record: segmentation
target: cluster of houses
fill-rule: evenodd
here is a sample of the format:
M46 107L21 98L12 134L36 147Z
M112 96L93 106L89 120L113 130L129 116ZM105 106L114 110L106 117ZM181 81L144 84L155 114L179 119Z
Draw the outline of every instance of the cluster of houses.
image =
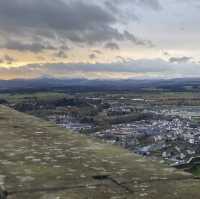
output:
M119 144L124 147L143 155L147 155L158 156L169 162L179 163L183 163L187 161L192 157L200 154L200 149L199 145L200 143L200 127L192 125L189 120L177 118L170 120L144 120L125 124L114 125L109 129L95 133L95 136L113 143Z
M92 128L93 127L92 124L82 123L78 121L74 118L69 115L65 114L63 115L52 115L48 117L49 121L56 123L58 126L63 127L67 129L69 129L75 132L80 132L82 130L88 130Z
M93 133L94 136L102 139L108 142L115 144L121 145L122 147L130 149L130 150L143 155L154 156L159 157L163 159L168 162L178 164L183 164L187 162L190 158L200 155L200 126L195 125L191 122L190 118L184 118L179 116L175 116L169 117L170 113L160 113L161 117L153 118L148 118L144 120L130 122L128 123L117 124L110 126L110 128ZM54 122L63 127L78 132L82 130L88 130L93 128L96 126L93 124L82 123L68 115L49 115L49 120ZM137 112L137 109L130 106L126 106L115 102L108 108L104 110L109 115L123 115L129 114L133 112Z

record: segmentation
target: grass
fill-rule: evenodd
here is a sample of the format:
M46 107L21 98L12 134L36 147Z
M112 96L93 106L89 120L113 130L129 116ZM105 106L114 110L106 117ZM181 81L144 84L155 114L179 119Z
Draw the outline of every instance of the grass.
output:
M196 166L191 169L190 170L191 173L195 176L196 176L200 177L200 166Z
M66 93L54 92L36 92L38 93L33 93L29 94L31 93L23 94L12 94L8 93L4 94L0 94L0 99L4 99L8 101L10 103L17 103L27 101L31 99L46 100L54 100L62 98L68 95L64 94Z
M110 98L111 101L116 100L114 101L121 99L119 98L123 96L129 100L128 102L125 98L125 100L122 100L134 105L136 103L128 99L138 98L142 98L148 100L154 100L149 104L168 105L177 105L182 103L182 104L186 103L188 105L200 105L200 93L196 92L197 93L191 92L152 92L154 93L146 92L140 92L136 93L128 92L110 93L112 94L105 92L94 93L89 93L85 92L87 93L82 93L81 96L86 96L84 97L93 96L98 96L102 97L106 99ZM32 93L14 94L6 93L0 94L0 99L4 99L8 101L10 103L17 103L29 101L32 99L36 99L44 101L47 100L56 100L64 97L69 96L69 95L63 92L59 92L54 91L50 92L36 92ZM110 95L113 97L108 97Z
M1 147L0 154L0 175L5 175L5 183L7 190L16 192L8 199L36 199L53 198L68 199L80 199L85 198L89 199L96 198L96 199L125 198L129 199L134 198L140 199L145 197L151 199L175 199L179 198L184 199L189 199L188 195L192 195L194 199L200 198L199 186L199 182L192 179L191 175L178 171L172 169L155 161L147 159L131 153L117 146L110 145L96 139L81 135L71 133L65 129L58 128L52 124L32 116L20 113L6 107L0 106L0 143ZM109 174L115 181L104 180L100 182L91 176L102 175ZM70 189L66 188L73 185L76 188ZM33 190L25 192L20 190L29 190ZM120 183L125 183L121 187ZM56 192L54 188L58 188Z

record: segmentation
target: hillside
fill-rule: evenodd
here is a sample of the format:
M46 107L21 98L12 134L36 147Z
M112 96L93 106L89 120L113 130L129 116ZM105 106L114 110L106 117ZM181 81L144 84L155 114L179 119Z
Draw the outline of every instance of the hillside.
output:
M73 133L57 127L52 124L31 116L20 113L6 107L0 105L0 143L1 147L0 152L0 184L4 184L8 193L8 199L89 199L111 199L133 198L137 199L141 198L156 199L179 199L196 199L200 198L199 184L199 180L194 178L189 174L174 170L163 165L155 161L142 158L116 146L106 144L100 141Z

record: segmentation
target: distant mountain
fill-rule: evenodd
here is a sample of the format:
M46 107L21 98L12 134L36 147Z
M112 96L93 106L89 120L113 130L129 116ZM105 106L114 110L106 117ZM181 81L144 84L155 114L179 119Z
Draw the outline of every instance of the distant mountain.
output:
M58 89L77 90L81 91L82 90L133 90L144 91L142 90L151 91L157 90L174 91L181 91L190 90L188 91L200 90L200 79L195 78L195 79L184 78L180 79L158 80L135 80L131 79L123 80L98 80L76 79L64 79L43 78L38 79L34 79L26 80L22 79L10 80L0 80L0 91L5 91L28 90L32 91L33 90L45 90Z

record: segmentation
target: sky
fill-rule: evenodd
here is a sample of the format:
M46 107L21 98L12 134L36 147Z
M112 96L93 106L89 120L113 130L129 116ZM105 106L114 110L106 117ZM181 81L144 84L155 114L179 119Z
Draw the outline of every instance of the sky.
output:
M200 0L0 0L0 79L16 79L20 78L29 79L46 77L53 78L70 78L105 79L160 79L167 78L200 77L200 28L199 24L200 18Z

